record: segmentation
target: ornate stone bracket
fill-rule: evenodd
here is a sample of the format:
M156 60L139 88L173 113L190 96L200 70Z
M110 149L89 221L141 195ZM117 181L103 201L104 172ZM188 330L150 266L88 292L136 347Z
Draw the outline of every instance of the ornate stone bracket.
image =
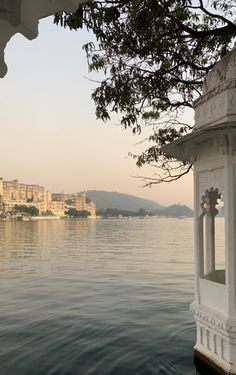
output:
M0 0L0 78L4 77L7 72L7 67L4 60L4 51L8 42L16 33L20 33L30 40L36 38L38 34L38 24L40 19L53 14L59 11L65 11L69 12L74 11L79 7L77 6L85 0Z

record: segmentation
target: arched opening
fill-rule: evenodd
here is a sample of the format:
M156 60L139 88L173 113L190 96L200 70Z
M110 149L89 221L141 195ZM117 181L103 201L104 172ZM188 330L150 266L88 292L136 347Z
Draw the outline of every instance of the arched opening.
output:
M210 189L205 191L205 195L202 196L201 207L202 211L199 220L199 245L200 267L200 275L201 277L214 282L225 284L225 234L224 206L223 195L215 188L211 187Z

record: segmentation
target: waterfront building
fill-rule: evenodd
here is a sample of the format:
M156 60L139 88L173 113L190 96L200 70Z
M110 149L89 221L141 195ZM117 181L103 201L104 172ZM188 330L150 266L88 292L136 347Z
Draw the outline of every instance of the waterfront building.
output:
M96 217L96 205L88 200L84 194L79 195L77 194L53 193L46 191L43 186L32 184L21 184L17 179L10 181L5 181L1 176L0 181L0 211L7 212L13 211L16 205L35 206L39 211L39 215L51 214L58 216L64 216L68 208L76 208L78 211L85 210L90 212L92 218Z
M3 182L3 196L5 200L19 200L17 201L23 200L35 202L43 201L44 197L44 187L37 185L25 184L19 183L17 179L10 181L6 181L2 180Z
M52 193L52 200L57 201L61 201L65 202L68 198L67 199L68 195L69 194L67 194L63 192L64 193Z
M96 204L92 202L87 198L85 194L75 194L57 193L53 193L52 196L52 200L55 201L62 201L64 202L67 209L71 208L75 208L79 211L89 211L90 213L90 218L92 218L96 217Z
M75 208L79 211L89 211L91 215L90 218L95 217L96 215L96 205L89 200L87 200L87 198L85 194L70 194L69 193L67 202L69 202L69 204L68 205Z

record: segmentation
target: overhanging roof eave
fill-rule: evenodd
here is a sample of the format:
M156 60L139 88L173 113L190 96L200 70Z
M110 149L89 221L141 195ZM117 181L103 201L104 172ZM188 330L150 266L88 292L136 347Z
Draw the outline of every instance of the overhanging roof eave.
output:
M201 129L193 132L173 142L166 145L162 146L161 150L165 155L170 156L178 160L182 161L191 162L195 159L196 149L198 145L202 143L210 140L217 136L224 135L228 135L232 134L236 135L236 123L232 124L226 124L228 125L222 124L217 126Z

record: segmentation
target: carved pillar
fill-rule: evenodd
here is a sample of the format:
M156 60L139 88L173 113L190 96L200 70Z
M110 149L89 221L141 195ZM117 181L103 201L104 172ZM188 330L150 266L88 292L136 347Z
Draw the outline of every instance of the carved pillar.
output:
M219 194L218 189L211 187L210 190L206 190L205 194L202 198L202 202L201 204L202 210L202 214L200 219L201 223L199 227L199 236L202 240L198 242L202 243L199 248L201 263L203 262L203 247L205 247L206 261L205 270L204 274L211 274L211 277L214 278L215 268L215 217L219 211L216 208L217 200L221 198L221 194Z
M212 216L206 216L206 223L205 221L206 227L206 274L210 273L214 274L215 270L215 218Z

